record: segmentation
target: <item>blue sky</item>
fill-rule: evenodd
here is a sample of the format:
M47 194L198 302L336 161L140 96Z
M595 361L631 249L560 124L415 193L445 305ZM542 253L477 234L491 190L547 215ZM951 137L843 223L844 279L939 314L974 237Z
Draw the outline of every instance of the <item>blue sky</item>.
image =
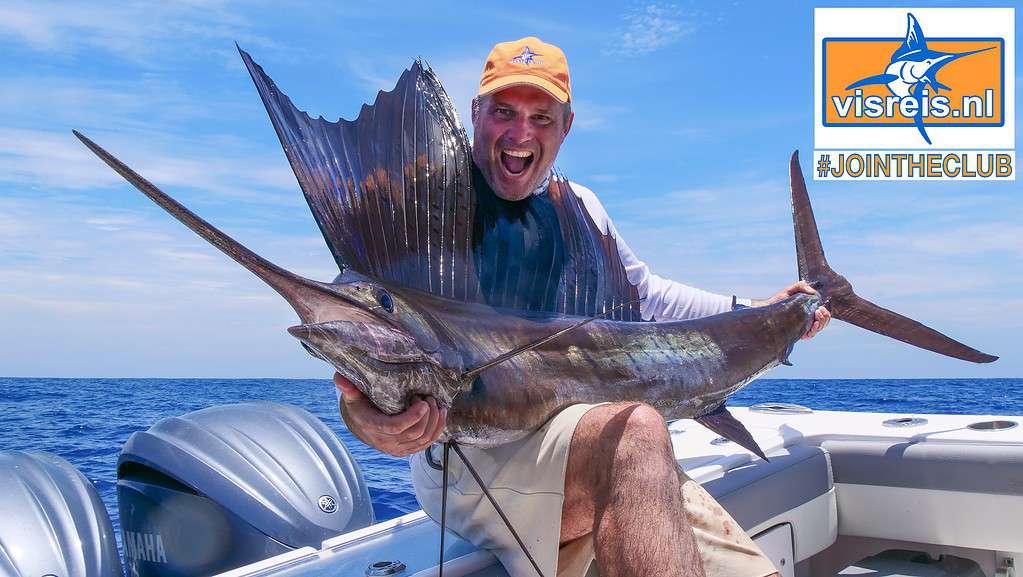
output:
M351 117L380 89L388 89L414 57L421 56L434 67L465 117L488 48L495 42L534 34L563 47L570 60L577 120L557 162L564 173L597 191L626 241L661 275L726 294L765 297L796 278L787 185L787 158L794 148L809 159L812 148L812 5L795 3L711 3L505 4L496 8L438 3L369 3L355 7L314 4L210 1L175 3L0 3L0 286L0 376L327 377L330 369L304 352L285 330L297 317L276 294L161 212L83 148L69 133L78 128L194 210L269 259L309 278L331 279L337 271L308 210L253 86L233 46L237 40L302 108L328 118ZM794 364L769 373L775 378L948 377L1023 377L1018 337L1023 330L1023 203L1018 183L809 183L829 262L852 281L862 296L931 325L1002 360L981 367L933 355L838 322L817 339L796 346Z

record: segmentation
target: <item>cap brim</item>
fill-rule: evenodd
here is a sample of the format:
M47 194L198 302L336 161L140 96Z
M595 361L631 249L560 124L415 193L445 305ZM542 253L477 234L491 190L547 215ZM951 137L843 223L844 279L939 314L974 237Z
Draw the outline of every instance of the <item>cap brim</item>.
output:
M478 94L481 96L491 94L499 90L513 86L524 85L534 86L543 90L549 94L558 101L562 103L567 103L570 99L569 94L548 80L532 75L521 74L501 77L481 86Z

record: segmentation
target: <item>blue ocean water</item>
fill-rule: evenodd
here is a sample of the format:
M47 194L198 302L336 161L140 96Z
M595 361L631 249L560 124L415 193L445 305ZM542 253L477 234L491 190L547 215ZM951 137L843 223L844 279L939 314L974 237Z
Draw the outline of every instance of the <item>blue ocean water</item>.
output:
M328 380L226 379L90 379L0 378L0 449L56 453L70 462L93 482L108 509L120 540L116 500L116 461L122 445L133 432L146 429L160 419L215 405L257 400L268 400L301 406L319 417L340 437L353 454L368 482L377 520L386 520L418 509L411 484L407 460L391 457L373 450L354 438L340 420L334 388ZM769 401L792 402L823 410L912 413L1023 414L1023 379L819 380L780 380L766 379L753 382L728 402L734 406Z

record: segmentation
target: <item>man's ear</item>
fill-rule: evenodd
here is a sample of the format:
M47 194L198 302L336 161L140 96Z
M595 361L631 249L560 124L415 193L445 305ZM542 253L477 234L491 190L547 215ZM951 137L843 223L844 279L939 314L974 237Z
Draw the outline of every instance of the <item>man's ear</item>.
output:
M568 116L567 120L566 120L564 129L563 134L563 139L567 136L571 128L574 118L574 111L571 111Z

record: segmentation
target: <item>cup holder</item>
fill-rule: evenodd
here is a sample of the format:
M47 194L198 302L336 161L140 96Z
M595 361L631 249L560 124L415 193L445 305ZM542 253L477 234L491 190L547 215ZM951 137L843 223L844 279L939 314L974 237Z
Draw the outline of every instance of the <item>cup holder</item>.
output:
M924 418L912 417L901 417L899 418L894 418L883 421L883 426L887 427L898 428L922 426L928 423L928 420Z
M788 403L773 402L753 404L750 408L751 412L774 414L808 414L814 412L810 408L800 405Z
M395 560L393 561L381 561L370 564L365 571L365 577L384 577L396 574L405 571L406 565L400 561Z
M968 429L979 431L997 431L1009 429L1017 427L1018 423L1014 421L1004 420L991 420L972 423L968 425Z

